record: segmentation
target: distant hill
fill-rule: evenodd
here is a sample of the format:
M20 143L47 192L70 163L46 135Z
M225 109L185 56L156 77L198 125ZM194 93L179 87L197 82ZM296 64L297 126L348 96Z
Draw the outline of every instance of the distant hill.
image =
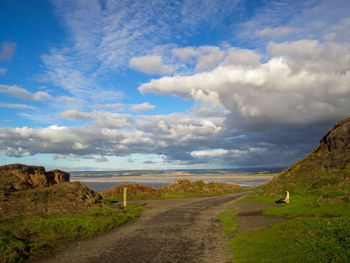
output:
M261 186L256 190L259 192L263 192L280 193L286 190L291 191L300 192L311 191L323 188L335 188L345 190L346 193L349 189L350 183L350 117L338 122L324 135L319 144L311 154L303 158L282 172L271 181Z

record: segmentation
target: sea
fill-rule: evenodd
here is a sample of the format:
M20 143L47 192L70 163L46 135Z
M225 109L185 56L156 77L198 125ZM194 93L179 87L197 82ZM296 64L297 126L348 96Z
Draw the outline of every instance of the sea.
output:
M118 184L139 184L152 187L157 188L171 184L181 179L187 179L193 181L202 180L207 183L212 182L219 182L237 184L243 187L254 187L262 184L272 179L272 174L278 173L285 168L262 168L228 169L203 169L181 170L130 170L108 171L79 171L71 172L71 181L80 181L93 190L99 192L106 190Z

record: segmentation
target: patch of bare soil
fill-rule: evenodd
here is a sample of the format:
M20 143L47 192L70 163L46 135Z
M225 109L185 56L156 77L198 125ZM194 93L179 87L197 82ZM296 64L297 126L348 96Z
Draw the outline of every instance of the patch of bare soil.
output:
M262 215L263 211L269 208L278 206L275 204L256 201L245 201L243 202L236 202L234 205L237 214L236 218L236 222L238 225L238 232L248 232L269 227L275 224L283 222L288 219L274 217L270 216L266 216Z
M158 200L139 201L140 204L146 202L152 209L144 211L143 215L136 221L127 224L117 229L95 239L81 242L75 246L71 247L52 258L48 259L44 259L40 262L56 263L57 262L112 263L116 263L120 262L127 263L135 262L139 263L143 262L162 263L167 262L192 263L209 262L214 263L227 262L230 257L230 250L227 245L228 238L221 234L221 226L220 221L216 218L218 214L233 206L236 200L246 194L244 193L237 193L220 196L200 198L189 198Z

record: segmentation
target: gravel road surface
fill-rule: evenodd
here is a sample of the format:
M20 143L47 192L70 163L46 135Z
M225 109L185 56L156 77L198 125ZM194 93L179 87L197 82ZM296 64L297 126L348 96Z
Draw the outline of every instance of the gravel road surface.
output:
M212 197L198 198L185 198L161 200L149 200L145 201L152 209L146 210L138 220L126 224L106 234L91 240L83 241L76 246L69 248L53 257L40 261L45 263L72 262L97 263L140 263L144 262L161 263L175 262L184 263L194 263L206 262L215 263L228 262L231 254L227 245L228 239L221 234L221 222L216 218L219 213L233 206L236 200L246 194L240 193Z

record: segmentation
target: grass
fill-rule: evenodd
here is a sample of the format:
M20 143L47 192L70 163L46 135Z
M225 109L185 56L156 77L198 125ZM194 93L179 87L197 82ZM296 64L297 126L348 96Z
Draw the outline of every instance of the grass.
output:
M234 261L238 263L249 262L337 262L349 262L350 256L350 202L345 199L338 199L343 194L335 191L323 190L319 189L309 194L291 193L291 204L281 204L277 207L268 209L264 211L264 215L283 217L291 219L283 223L277 224L272 227L247 233L239 233L230 241L230 245L233 249ZM277 199L267 196L254 196L250 195L241 201L246 202L250 202L255 200L267 202L273 202ZM233 223L226 220L222 220L224 229Z
M350 217L328 218L316 218L296 218L286 222L272 226L271 228L255 231L251 233L241 233L231 240L230 244L234 249L234 262L283 262L294 263L305 262L325 262L323 263L336 262L343 263L348 261L350 257Z
M237 226L238 227L234 220L235 220L236 214L235 210L232 208L229 209L219 214L217 217L221 222L223 226L222 233L225 235L229 236L233 236L237 230Z
M43 256L52 254L56 249L66 243L67 244L82 239L92 237L112 229L128 221L139 217L141 212L145 207L129 206L123 209L112 204L98 204L93 207L85 211L71 215L51 216L41 216L37 215L28 217L20 216L7 219L7 222L2 222L0 226L0 262L17 262L28 259L32 259L39 255Z

